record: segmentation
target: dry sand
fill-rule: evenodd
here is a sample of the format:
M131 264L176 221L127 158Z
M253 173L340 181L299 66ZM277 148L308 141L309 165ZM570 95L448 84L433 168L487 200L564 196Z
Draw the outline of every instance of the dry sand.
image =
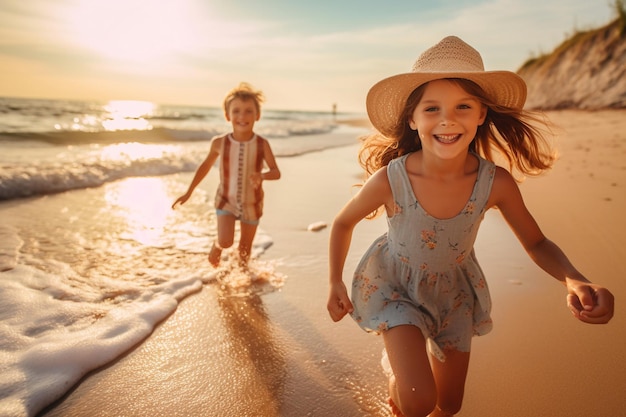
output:
M278 270L288 276L284 288L278 292L248 299L219 299L215 286L207 285L202 292L186 298L171 317L161 324L147 340L113 364L90 374L68 395L46 412L45 416L313 416L388 416L386 386L379 364L382 340L363 332L349 319L333 324L326 313L328 228L312 233L305 228L315 221L329 222L354 191L350 186L360 180L355 146L278 160L284 179L266 184L266 212L261 225L276 242L262 258L281 260ZM552 120L563 128L559 138L561 158L552 171L542 177L529 179L521 185L526 202L547 235L561 246L577 267L590 278L610 288L616 297L616 314L610 325L590 326L574 320L566 308L564 288L532 264L496 210L487 213L475 249L488 278L494 303L494 331L483 337L475 337L462 417L595 416L618 416L626 413L626 377L623 371L626 360L626 326L622 301L625 297L626 226L623 217L626 207L626 111L579 112L565 111L550 113ZM358 225L346 267L346 282L366 246L385 229L384 218Z

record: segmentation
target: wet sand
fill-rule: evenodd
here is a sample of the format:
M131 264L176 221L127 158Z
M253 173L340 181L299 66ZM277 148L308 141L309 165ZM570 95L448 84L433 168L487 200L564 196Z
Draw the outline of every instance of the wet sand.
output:
M382 339L365 333L349 318L334 324L326 314L328 227L317 232L306 231L309 224L319 221L329 223L354 190L351 186L360 180L356 145L278 160L284 178L266 184L266 210L261 226L275 241L261 259L277 262L276 270L287 277L282 291L251 297L221 297L218 285L206 285L201 292L190 296L144 342L113 363L88 375L67 395L41 414L47 416L343 416L388 416L386 382L379 365ZM526 202L547 235L563 248L575 265L589 278L610 288L616 297L616 315L610 325L590 326L574 320L566 307L564 287L533 265L497 211L489 211L479 234L476 251L489 283L494 304L494 331L474 341L464 405L459 416L569 416L616 416L626 410L626 379L622 366L626 362L624 306L625 294L626 229L623 214L626 208L626 115L625 111L587 112L568 111L550 113L551 118L564 129L559 136L561 158L552 171L539 178L530 178L521 185ZM364 249L386 229L384 218L361 223L356 230L344 277L347 282ZM188 183L190 175L181 175L180 181Z

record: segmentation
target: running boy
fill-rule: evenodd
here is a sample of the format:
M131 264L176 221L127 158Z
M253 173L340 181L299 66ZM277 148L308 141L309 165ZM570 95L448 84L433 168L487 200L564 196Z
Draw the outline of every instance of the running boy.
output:
M211 248L208 258L210 263L215 267L219 265L223 248L228 248L233 245L236 219L240 221L239 255L241 264L246 265L249 259L253 241L263 210L263 194L262 184L263 180L278 180L281 175L268 141L253 132L254 123L260 119L262 103L264 99L262 92L255 90L247 83L240 83L237 87L230 91L225 98L223 106L226 120L232 123L232 133L214 137L211 142L210 150L206 158L198 168L187 192L175 201L172 208L187 201L198 184L204 179L220 155L219 168L220 180L215 199L218 235ZM263 171L264 164L269 170Z

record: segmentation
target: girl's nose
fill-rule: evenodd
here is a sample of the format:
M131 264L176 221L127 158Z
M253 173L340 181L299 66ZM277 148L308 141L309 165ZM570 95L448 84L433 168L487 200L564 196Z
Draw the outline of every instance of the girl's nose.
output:
M456 124L452 113L447 111L443 111L441 115L440 125L445 127L452 126Z

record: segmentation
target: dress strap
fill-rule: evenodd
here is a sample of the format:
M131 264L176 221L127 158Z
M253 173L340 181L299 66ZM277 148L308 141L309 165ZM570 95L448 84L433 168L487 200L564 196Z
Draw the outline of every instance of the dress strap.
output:
M406 174L405 161L410 154L406 154L390 161L387 167L387 174L393 197L395 202L401 206L407 206L414 203L411 198L413 192Z
M482 213L485 211L486 205L490 195L496 170L496 166L494 163L483 158L478 155L474 154L479 159L479 169L472 197L470 198L473 200L476 207L480 207Z

